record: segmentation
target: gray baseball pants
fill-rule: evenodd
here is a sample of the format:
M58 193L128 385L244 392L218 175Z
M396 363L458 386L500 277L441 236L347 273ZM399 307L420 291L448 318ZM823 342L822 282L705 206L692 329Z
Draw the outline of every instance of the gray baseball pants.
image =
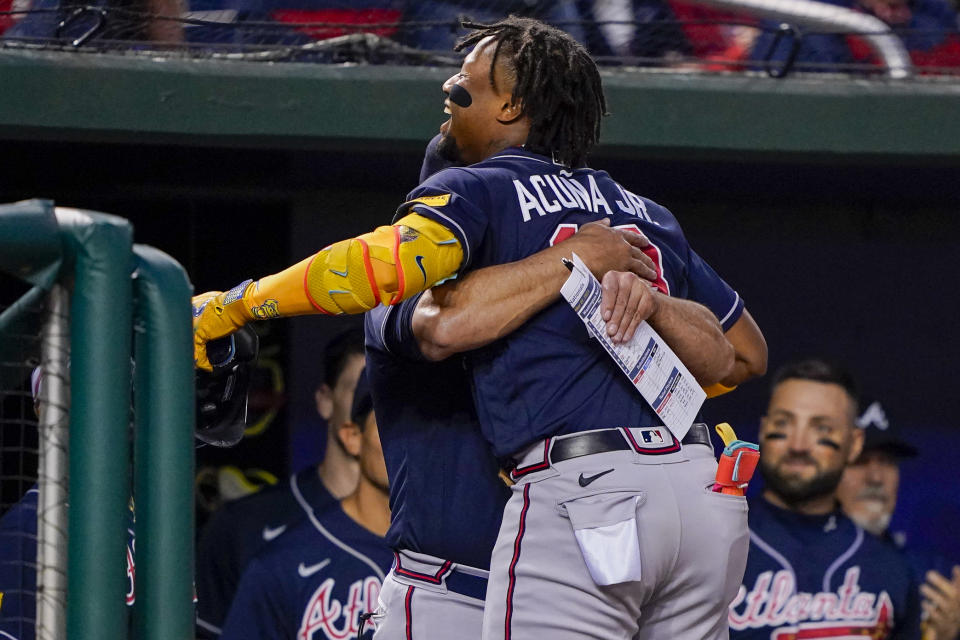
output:
M614 640L719 640L728 638L727 607L737 593L744 572L749 542L746 499L712 492L717 466L712 447L664 442L660 435L632 429L618 429L631 444L630 450L608 451L552 463L549 453L562 437L533 446L518 462L517 470L533 470L519 476L508 503L492 558L483 625L482 640Z
M379 595L378 608L373 620L376 625L374 640L479 640L483 618L484 596L487 580L487 571L452 563L428 555L401 551L393 567L386 577Z

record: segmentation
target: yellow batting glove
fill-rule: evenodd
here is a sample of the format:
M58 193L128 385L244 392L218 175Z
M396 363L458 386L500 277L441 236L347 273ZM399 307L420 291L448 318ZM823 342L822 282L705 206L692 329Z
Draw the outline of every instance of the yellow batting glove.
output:
M206 343L231 334L254 318L244 299L244 295L254 282L248 280L226 292L207 292L196 296L192 299L193 311L194 357L196 367L208 371L213 370L206 353Z

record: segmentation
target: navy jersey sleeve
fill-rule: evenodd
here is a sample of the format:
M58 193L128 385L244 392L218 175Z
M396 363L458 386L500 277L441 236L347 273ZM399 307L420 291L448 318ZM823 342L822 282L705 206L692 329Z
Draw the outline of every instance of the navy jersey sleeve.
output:
M936 571L945 577L950 578L953 564L949 559L933 550L908 545L900 550L910 565L918 584L923 584L926 580L926 575L928 571Z
M740 318L743 311L744 304L738 293L731 288L694 250L690 248L688 257L687 270L689 285L689 297L710 309L719 320L725 332Z
M889 640L921 640L922 636L921 629L921 598L919 590L919 585L915 580L911 580L911 587L908 592L906 599L905 608L902 615L896 617L894 630Z
M294 624L289 611L285 611L283 605L287 588L278 580L268 565L256 557L248 565L238 586L237 591L223 627L221 638L225 640L286 640L294 636Z
M453 233L461 244L464 255L462 268L468 267L481 244L489 223L487 213L490 208L490 198L486 187L478 177L465 168L448 168L431 176L409 194L406 202L397 210L397 219L409 213L416 213L440 223Z
M23 498L0 518L0 595L0 638L18 640L34 640L34 621L36 617L36 562L37 507L38 491L33 487Z
M434 174L441 170L456 165L452 161L448 160L440 155L438 151L438 144L442 134L438 133L427 145L423 162L421 168L419 182L422 183Z
M204 529L198 544L196 564L196 584L198 600L198 630L201 634L212 633L216 636L216 629L223 623L240 578L242 551L239 547L241 537L234 534L238 523L231 517L232 511L227 505L213 514Z
M367 313L365 319L366 348L384 351L398 357L416 361L427 361L420 349L412 327L412 319L417 304L423 294L421 293L396 305L388 306L379 306Z

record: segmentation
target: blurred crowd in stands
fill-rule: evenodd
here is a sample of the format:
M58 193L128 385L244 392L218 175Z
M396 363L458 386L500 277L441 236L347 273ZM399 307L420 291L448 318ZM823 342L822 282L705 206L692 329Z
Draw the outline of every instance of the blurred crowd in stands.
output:
M562 27L584 43L601 64L684 67L714 71L756 69L772 64L782 66L786 61L802 70L842 70L878 68L879 61L863 34L828 33L800 26L786 29L779 21L762 20L748 10L732 9L730 0L481 0L115 0L0 0L0 32L7 42L42 41L78 44L95 36L103 40L221 46L300 46L353 34L372 34L386 43L415 51L449 55L460 33L459 20L493 21L511 13L535 17ZM960 67L960 39L955 0L808 0L880 18L901 40L918 70Z

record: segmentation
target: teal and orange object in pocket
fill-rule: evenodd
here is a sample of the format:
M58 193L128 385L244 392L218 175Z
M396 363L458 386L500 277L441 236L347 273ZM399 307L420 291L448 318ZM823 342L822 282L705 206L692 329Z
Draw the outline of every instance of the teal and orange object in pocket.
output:
M727 423L722 423L716 426L716 430L723 440L725 445L724 450L718 461L718 470L712 491L729 495L743 496L759 462L759 449L758 445L737 439L736 435L732 427Z

